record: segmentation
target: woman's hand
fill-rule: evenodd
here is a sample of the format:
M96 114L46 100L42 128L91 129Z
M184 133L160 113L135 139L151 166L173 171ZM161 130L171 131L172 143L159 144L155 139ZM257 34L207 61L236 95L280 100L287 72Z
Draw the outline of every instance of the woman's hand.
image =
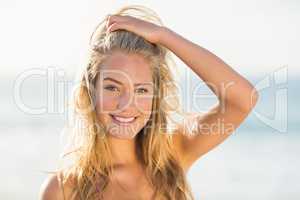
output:
M159 43L161 38L162 33L164 28L161 26L133 17L129 16L113 15L109 15L107 19L106 27L108 32L111 32L119 29L123 29L134 33L142 37L148 41L152 43Z

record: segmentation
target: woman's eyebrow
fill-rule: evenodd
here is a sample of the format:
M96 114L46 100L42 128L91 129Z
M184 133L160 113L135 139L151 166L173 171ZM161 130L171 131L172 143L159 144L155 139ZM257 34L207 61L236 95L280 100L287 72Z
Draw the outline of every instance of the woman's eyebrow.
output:
M110 77L107 77L103 79L103 81L108 80L116 83L120 85L123 85L123 83L117 80ZM146 83L137 83L133 84L136 86L143 85L148 85L153 86L153 83L148 82Z

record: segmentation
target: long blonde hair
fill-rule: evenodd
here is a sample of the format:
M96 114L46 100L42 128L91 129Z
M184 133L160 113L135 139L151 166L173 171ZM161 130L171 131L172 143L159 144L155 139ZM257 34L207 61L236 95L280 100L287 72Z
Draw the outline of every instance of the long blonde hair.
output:
M120 30L109 33L106 32L105 19L96 28L91 37L89 60L85 69L81 76L79 85L74 96L74 102L76 122L72 132L72 148L65 156L73 155L74 163L65 172L63 178L63 183L66 183L68 179L72 178L74 182L73 192L75 197L86 200L95 199L101 199L101 193L106 189L113 171L111 160L111 154L104 127L98 120L95 110L95 83L98 76L99 68L105 57L117 50L127 53L135 53L141 55L149 61L151 68L155 94L153 98L152 112L150 118L145 126L136 136L136 142L139 158L145 167L148 178L155 192L154 199L172 199L181 200L194 199L191 193L191 190L187 182L185 173L181 165L173 145L172 134L167 134L168 128L168 124L172 119L171 113L177 112L181 112L180 102L178 96L177 87L173 77L171 68L175 67L170 56L170 52L162 46L148 42L143 38L131 32L124 30ZM162 22L155 12L143 6L136 5L124 7L114 14L133 16L162 26Z

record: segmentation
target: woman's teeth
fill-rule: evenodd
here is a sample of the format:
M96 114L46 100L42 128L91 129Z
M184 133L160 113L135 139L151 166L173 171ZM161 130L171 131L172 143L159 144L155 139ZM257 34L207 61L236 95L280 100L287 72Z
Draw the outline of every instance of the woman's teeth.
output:
M134 121L135 119L135 117L134 117L127 118L119 117L112 115L113 118L117 121L123 123L130 123Z

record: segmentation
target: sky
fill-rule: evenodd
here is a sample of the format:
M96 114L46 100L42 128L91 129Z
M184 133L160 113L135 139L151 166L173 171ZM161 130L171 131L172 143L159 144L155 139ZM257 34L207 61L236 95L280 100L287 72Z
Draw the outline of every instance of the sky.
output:
M235 0L228 0L218 1L214 0L198 1L162 1L158 0L138 1L109 1L91 0L87 1L55 0L48 1L30 0L23 1L19 0L0 0L0 22L1 26L0 49L1 58L0 62L1 76L14 76L32 68L39 68L56 67L71 73L81 68L86 59L89 38L96 25L108 14L125 5L138 4L144 5L156 11L162 19L165 25L186 38L211 51L222 59L237 71L245 75L268 74L283 66L288 66L289 74L300 76L300 62L297 58L300 44L300 2L295 0L280 1L276 0L245 1ZM175 57L181 71L188 69L179 59Z

